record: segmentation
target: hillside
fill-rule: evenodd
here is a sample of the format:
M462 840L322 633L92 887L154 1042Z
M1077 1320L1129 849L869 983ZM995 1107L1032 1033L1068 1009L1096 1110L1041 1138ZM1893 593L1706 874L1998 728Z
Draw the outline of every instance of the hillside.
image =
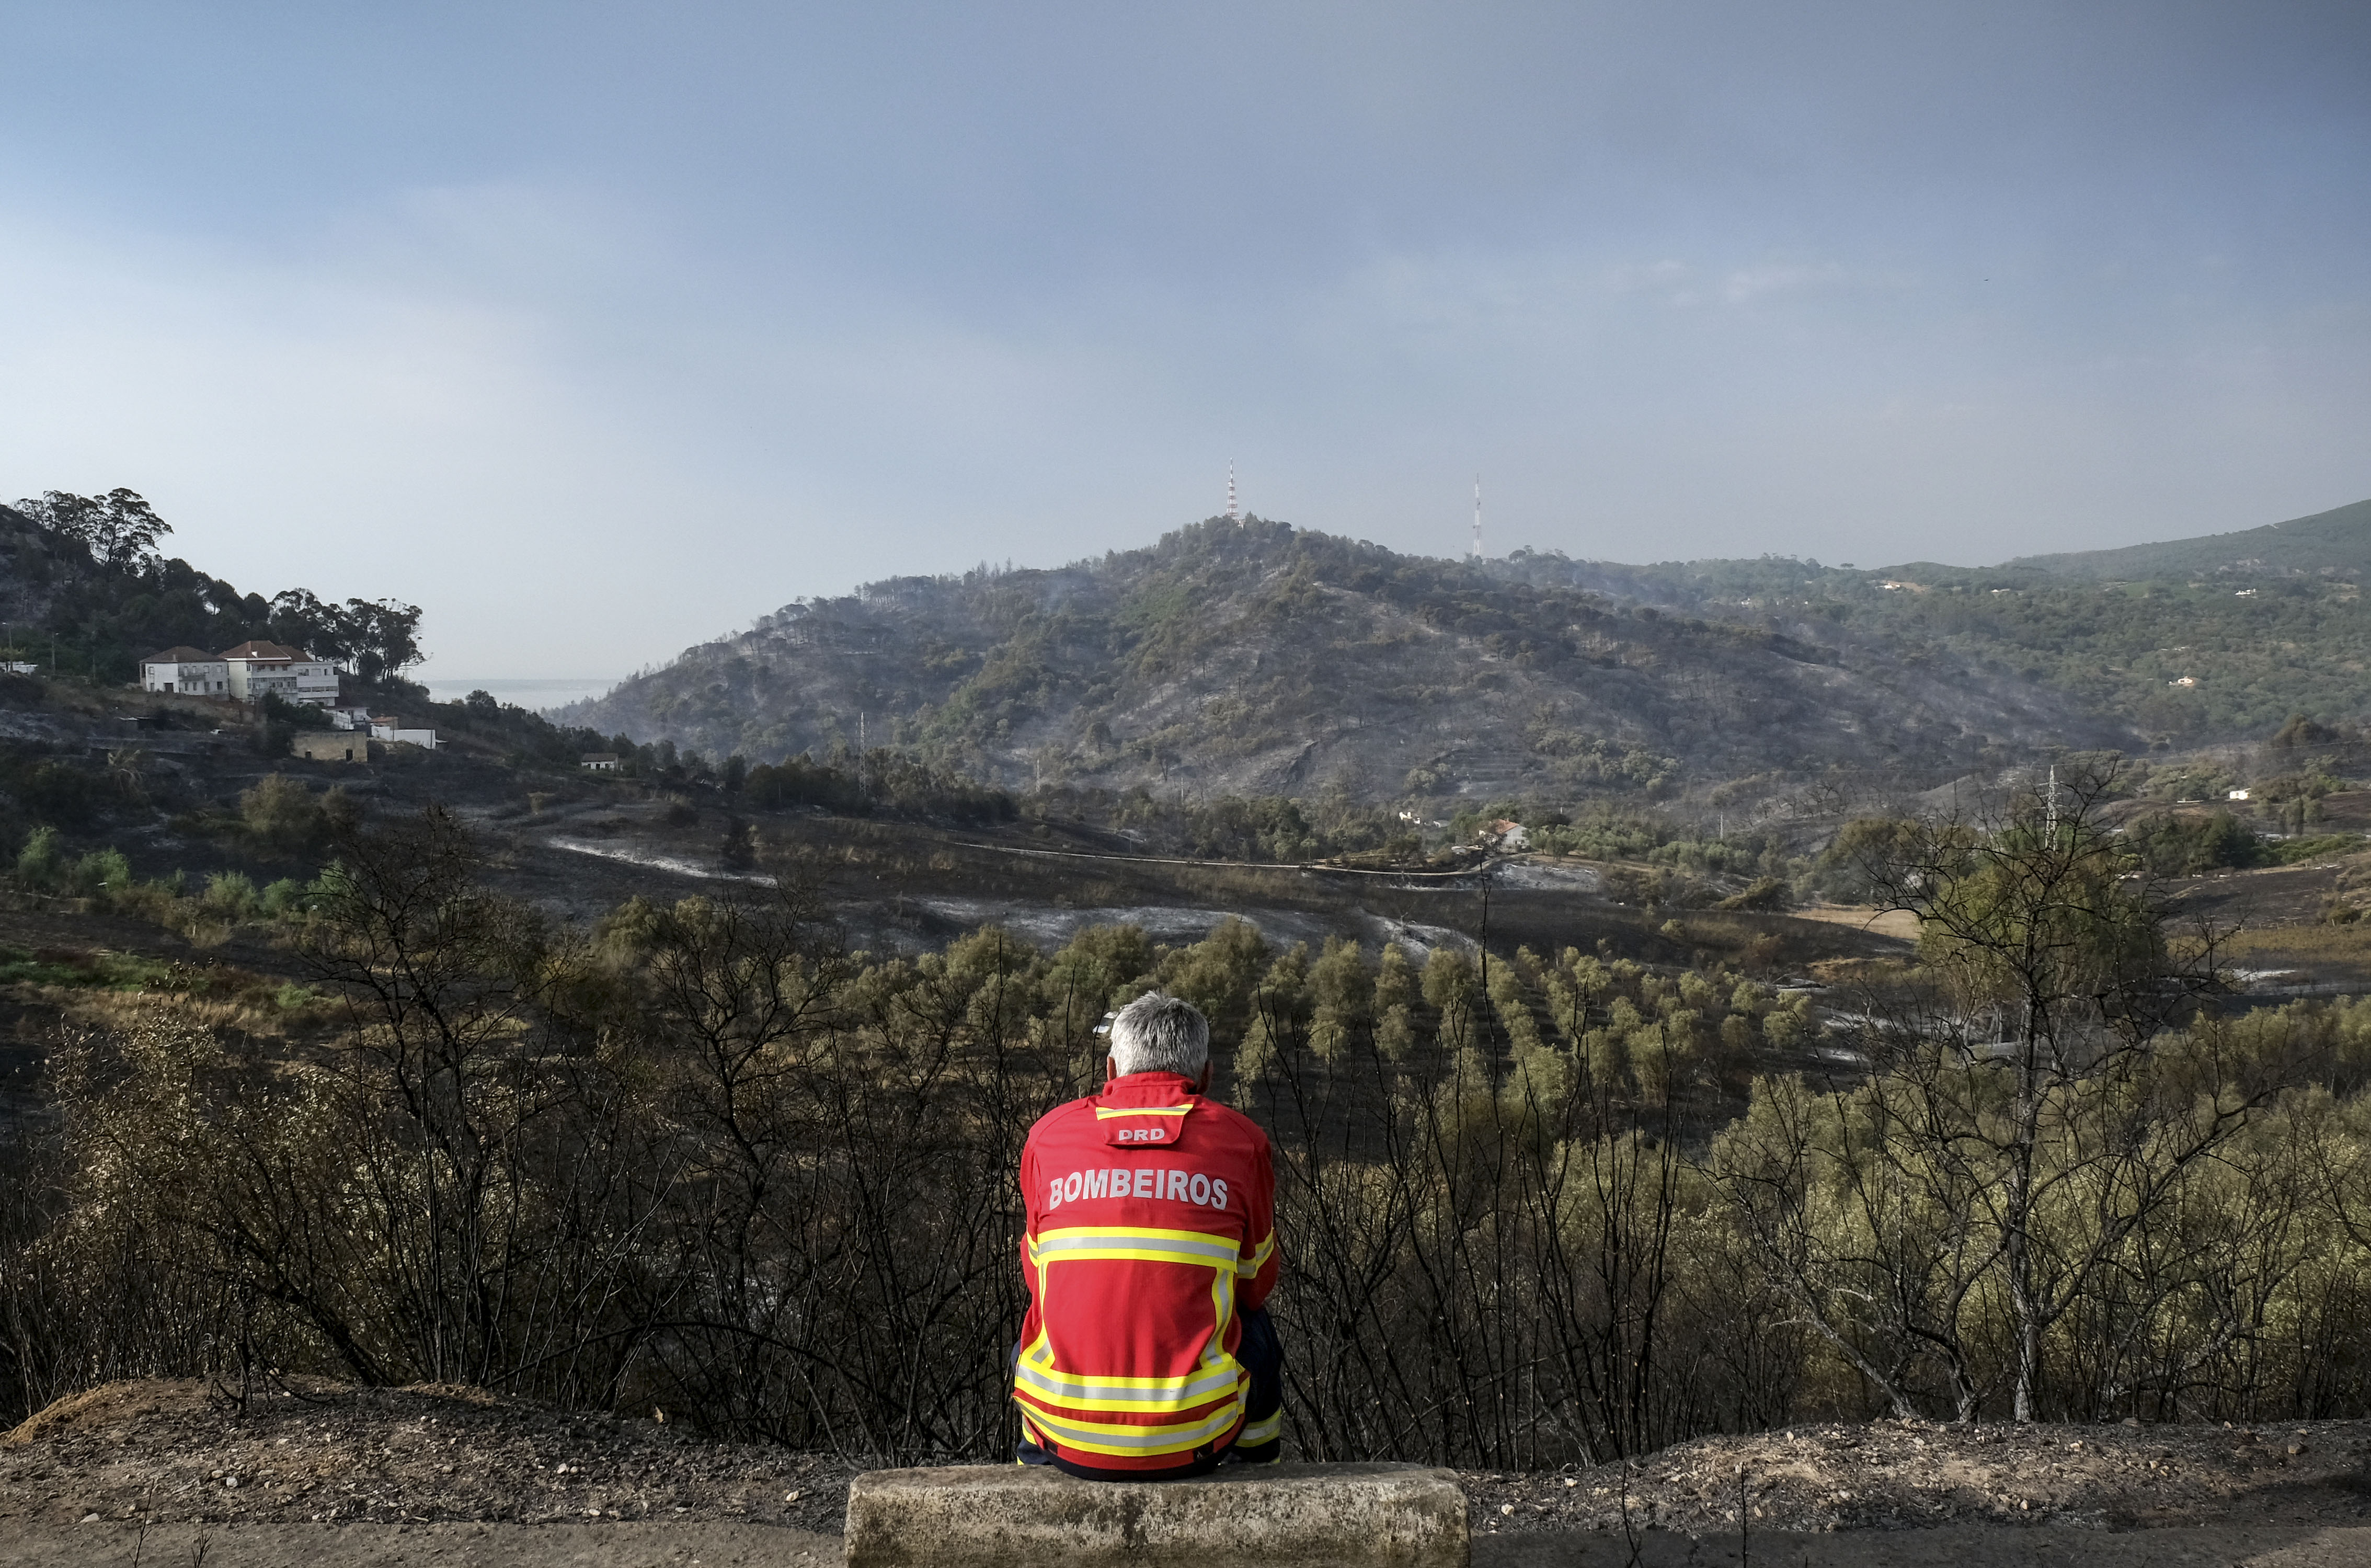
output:
M739 636L690 650L674 663L555 716L566 722L757 761L865 743L898 744L1010 786L1142 787L1190 795L1345 792L1355 798L1671 793L1691 783L1843 767L1937 775L2057 744L2130 744L2128 731L2007 671L1989 671L1795 606L1746 616L1673 615L1562 580L1544 557L1489 564L1428 559L1260 519L1189 525L1148 548L1053 569L889 580L844 598L794 603Z
M2204 576L2356 575L2371 571L2371 500L2307 516L2243 531L2111 549L2018 558L2004 564L2003 570L2033 571L2056 578L2123 581Z
M1809 627L1814 640L1868 639L1988 680L2042 689L2083 713L2161 748L2263 740L2295 714L2359 727L2371 719L2371 617L2359 586L2371 563L2371 502L2253 530L2084 554L2029 558L1989 568L1916 562L1869 571L1782 557L1630 566L1520 551L1493 569L1535 584L1577 588L1710 620Z

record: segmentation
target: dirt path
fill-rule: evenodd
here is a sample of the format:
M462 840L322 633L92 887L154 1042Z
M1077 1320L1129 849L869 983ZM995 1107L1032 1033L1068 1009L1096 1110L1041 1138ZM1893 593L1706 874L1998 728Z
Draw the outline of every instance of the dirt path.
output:
M1774 1535L1749 1538L1746 1568L2363 1568L2371 1562L2371 1528L2263 1526L2154 1529L2117 1532L1976 1525L1896 1531L1863 1531L1816 1536ZM1475 1541L1474 1568L1625 1568L1634 1561L1624 1539L1556 1532ZM1641 1539L1637 1568L1740 1568L1738 1538L1658 1532Z
M841 1562L839 1537L764 1524L585 1524L273 1525L41 1528L16 1531L0 1525L0 1568L827 1568ZM2371 1564L2371 1528L2259 1526L2155 1529L2118 1533L1999 1526L1960 1526L1942 1528L1821 1535L1771 1534L1750 1537L1745 1562L1751 1568L2357 1568ZM1473 1568L1626 1568L1635 1561L1623 1537L1541 1530L1475 1540ZM1740 1568L1738 1539L1658 1531L1640 1537L1637 1568Z
M764 1525L616 1523L526 1526L480 1522L413 1525L305 1525L161 1526L145 1531L120 1525L11 1531L0 1524L0 1568L821 1568L842 1561L839 1537Z
M0 1439L0 1567L373 1568L379 1564L651 1565L836 1562L850 1463L769 1447L704 1441L666 1422L572 1415L471 1389L361 1390L321 1384L255 1397L243 1411L195 1381L114 1384L56 1404ZM1467 1473L1478 1568L1615 1564L1663 1565L1738 1563L1741 1504L1749 1562L1776 1568L2053 1568L2059 1564L2371 1564L2371 1422L2314 1423L2266 1427L1973 1427L1883 1422L1695 1440L1626 1465L1563 1471Z
M355 1389L325 1384L257 1394L243 1412L196 1380L115 1383L56 1403L0 1439L0 1529L98 1522L208 1526L260 1524L554 1524L593 1520L783 1525L823 1532L839 1529L851 1465L777 1447L710 1442L658 1420L575 1415L472 1389Z
M1818 1534L1870 1528L1888 1531L1977 1524L2110 1530L2173 1526L2314 1526L2371 1528L2371 1422L2302 1423L2250 1428L2218 1425L2092 1426L1988 1424L1970 1427L1888 1420L1861 1424L1829 1424L1677 1444L1630 1466L1554 1473L1477 1473L1467 1480L1478 1532L1580 1528L1607 1534L1648 1528L1709 1536L1735 1532L1741 1493L1752 1528Z

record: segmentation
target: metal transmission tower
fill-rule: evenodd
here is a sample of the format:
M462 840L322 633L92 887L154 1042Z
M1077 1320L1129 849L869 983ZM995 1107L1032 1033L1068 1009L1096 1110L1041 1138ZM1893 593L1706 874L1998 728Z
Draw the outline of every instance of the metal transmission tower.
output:
M1482 525L1482 478L1477 474L1475 486L1475 505L1471 550L1471 558L1477 561L1483 559Z
M1242 519L1238 504L1234 467L1231 460L1228 477L1228 504L1226 515L1231 522L1240 524Z

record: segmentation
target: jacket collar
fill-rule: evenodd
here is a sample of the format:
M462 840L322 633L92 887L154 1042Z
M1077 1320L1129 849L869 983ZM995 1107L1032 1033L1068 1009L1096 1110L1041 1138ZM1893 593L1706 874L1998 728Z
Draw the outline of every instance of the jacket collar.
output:
M1098 1103L1108 1106L1170 1105L1181 1104L1199 1095L1194 1079L1168 1071L1149 1071L1128 1075L1112 1079L1096 1097Z

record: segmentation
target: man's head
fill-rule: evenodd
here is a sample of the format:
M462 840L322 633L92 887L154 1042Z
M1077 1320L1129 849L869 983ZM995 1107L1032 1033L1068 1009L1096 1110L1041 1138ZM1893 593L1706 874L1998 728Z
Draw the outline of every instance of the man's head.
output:
M1209 1026L1202 1014L1188 1002L1157 992L1140 997L1118 1011L1110 1028L1108 1069L1113 1077L1154 1071L1173 1072L1207 1086L1209 1061Z

